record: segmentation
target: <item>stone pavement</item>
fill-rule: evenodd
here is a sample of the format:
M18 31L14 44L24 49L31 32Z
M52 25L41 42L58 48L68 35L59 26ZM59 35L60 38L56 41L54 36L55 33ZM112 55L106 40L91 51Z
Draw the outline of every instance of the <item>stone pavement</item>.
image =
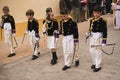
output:
M50 64L51 57L50 52L48 49L45 49L45 44L46 46L45 42L43 47L43 42L39 43L42 44L40 50L42 50L41 53L40 57L36 60L34 61L31 60L31 55L32 55L28 42L24 42L26 43L24 45L20 45L18 49L17 50L17 56L16 56L13 58L8 59L6 56L7 56L7 50L5 50L5 46L3 42L0 43L0 65L0 80L120 80L120 36L119 38L120 31L118 30L114 30L113 27L113 19L112 15L106 15L102 17L104 17L107 18L108 22L108 43L114 43L114 41L117 45L115 46L115 50L113 55L109 56L103 53L102 58L103 56L102 66L102 70L99 72L95 73L90 69L91 63L91 57L88 51L88 42L86 45L85 40L85 33L88 29L89 25L89 22L87 22L79 23L80 42L80 66L76 68L75 69L74 64L72 64L72 68L66 71L62 71L62 67L64 66L63 55L61 41L60 39L59 43L59 47L57 51L58 55L58 62L56 65L52 66ZM106 48L107 52L110 52L111 50L111 46L110 48ZM20 42L21 40L21 38L16 39ZM1 54L4 53L6 54Z

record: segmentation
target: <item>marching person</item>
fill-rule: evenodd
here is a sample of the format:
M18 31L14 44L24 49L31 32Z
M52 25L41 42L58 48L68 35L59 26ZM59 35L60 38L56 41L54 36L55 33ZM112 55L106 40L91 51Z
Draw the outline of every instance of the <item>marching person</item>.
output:
M72 6L71 0L59 0L59 4L60 12L60 15L62 11L63 12L66 8L68 10L69 14L71 14Z
M80 0L81 6L80 10L81 18L81 22L87 21L86 17L84 16L86 16L86 12L88 8L87 6L88 2L87 0Z
M106 2L106 13L110 14L111 12L111 6L112 0L105 0Z
M101 12L104 16L105 13L105 5L106 1L105 0L101 0L101 4L100 4L102 9Z
M96 5L93 9L93 16L94 16L90 21L89 36L90 34L90 46L89 50L91 54L92 58L92 64L91 69L93 69L93 72L97 72L101 70L102 66L101 68L101 60L102 62L101 53L101 49L98 47L91 47L91 45L98 45L102 44L102 47L106 45L107 39L107 23L105 19L104 19L100 16L101 12L101 7L97 5L97 7Z
M120 1L117 1L116 4L112 5L115 7L113 7L115 11L115 29L120 29Z
M79 46L78 44L79 42L78 38L79 38L78 30L77 25L77 23L73 21L71 17L69 17L69 12L66 8L62 13L61 11L62 16L62 20L60 22L60 34L64 35L63 36L63 41L62 39L63 45L63 49L64 59L65 65L62 69L62 70L66 70L70 68L72 59L71 60L72 56L74 57L76 57L76 56L74 53L75 53L74 47ZM75 62L75 63L76 68L79 64L79 57ZM73 53L75 55L75 56L73 56Z
M4 32L5 42L9 45L10 49L10 55L9 53L8 57L12 57L16 55L15 50L13 43L13 39L15 36L16 30L15 26L15 22L13 16L12 17L9 13L9 7L8 6L4 6L3 9L4 16L3 14L2 18L2 22L0 23L2 23L2 27L4 30Z
M46 32L47 38L47 46L51 51L52 54L51 65L55 65L57 63L57 59L58 59L56 51L57 45L57 41L59 37L58 24L57 20L53 18L55 17L54 16L53 12L52 12L48 14L46 18L43 22L43 27L42 31L44 35Z
M96 5L96 0L88 0L88 5L89 13L89 17L93 17L92 12L93 14L93 9Z
M72 8L73 19L77 22L81 21L80 20L79 18L80 16L80 9L81 5L80 0L71 0L72 5L73 9Z
M47 18L49 14L49 17L52 12L53 12L51 7L47 7L49 8L46 8L46 14L45 18L47 21L46 17ZM45 37L46 31L45 25L42 29L42 37ZM43 25L45 22L45 20L43 20Z
M33 53L32 60L36 60L37 59L39 54L41 53L39 51L38 53L39 43L39 38L40 40L39 31L39 25L38 20L34 18L34 11L31 9L30 9L26 11L26 15L28 19L28 23L26 33L30 34L29 35L30 43L33 49Z

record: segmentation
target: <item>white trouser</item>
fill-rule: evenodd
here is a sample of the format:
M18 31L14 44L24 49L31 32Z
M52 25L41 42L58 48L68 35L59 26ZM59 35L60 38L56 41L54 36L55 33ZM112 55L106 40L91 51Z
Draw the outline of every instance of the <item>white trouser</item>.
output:
M15 51L15 50L13 46L13 39L11 29L7 29L9 30L5 29L4 32L5 39L5 43L7 43L8 44L10 48L10 52L11 54L16 52Z
M101 49L98 47L97 49L96 47L92 48L91 45L100 45L101 43L101 41L102 33L91 33L90 43L90 47L89 50L91 54L92 58L92 64L97 66L95 67L98 68L99 68L102 60L101 55Z
M56 38L53 36L47 36L47 47L50 49L56 48L57 46L57 42L58 38Z
M118 11L115 11L115 15L116 23L116 29L120 29L120 10L116 10ZM120 6L117 6L117 9L120 9Z
M36 40L35 31L33 30L34 31L29 32L31 31L28 32L29 36L30 43L33 49L33 55L39 56L38 55L38 41Z
M13 45L13 40L12 33L11 24L9 23L4 23L4 30L5 42L6 43L8 44L10 48L10 53L12 53L10 54L15 53L15 51Z
M71 64L71 60L73 59L71 59L73 55L74 49L74 42L73 35L69 35L67 36L63 36L63 42L62 40L63 44L63 48L64 58L65 65L70 66Z

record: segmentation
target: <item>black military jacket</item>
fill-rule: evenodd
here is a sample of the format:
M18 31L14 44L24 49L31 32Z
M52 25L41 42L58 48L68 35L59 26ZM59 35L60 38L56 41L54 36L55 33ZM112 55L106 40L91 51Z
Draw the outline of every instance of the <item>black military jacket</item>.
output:
M74 39L78 39L79 37L78 28L77 23L70 18L67 20L61 20L60 23L60 33L64 35L62 36L73 35L74 37Z
M4 15L0 18L2 18L2 24L3 22L2 27L3 28L4 23L10 23L13 31L14 28L15 30L15 22L13 16L12 17L9 13L8 15Z
M39 33L39 24L37 19L33 18L32 20L28 20L28 25L27 30L30 31L34 30L36 32L34 33Z
M100 17L101 18L97 19L94 18L90 20L90 26L89 31L94 32L102 32L103 36L103 38L107 38L107 24L106 20Z
M58 23L56 19L55 19L51 21L48 21L44 20L43 23L43 25L46 21L46 27L45 25L46 29L46 32L48 36L53 36L53 34L55 30L59 30L58 27L59 29L58 24Z

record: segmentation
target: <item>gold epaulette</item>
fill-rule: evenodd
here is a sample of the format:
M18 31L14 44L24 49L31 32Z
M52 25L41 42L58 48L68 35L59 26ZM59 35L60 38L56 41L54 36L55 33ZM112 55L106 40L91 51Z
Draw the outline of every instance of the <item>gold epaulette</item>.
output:
M90 21L95 19L94 18L94 17L90 19Z
M104 18L101 19L106 22L108 21Z
M57 19L52 20L55 21L57 21Z
M4 15L1 17L3 19L8 17Z
M93 18L90 19L91 24L96 20Z
M90 19L91 25L94 21L94 17ZM92 29L92 24L89 28L89 31L93 30Z
M75 21L75 19L73 19L73 17L69 15L68 17L71 19L73 20L71 21Z
M68 19L62 21L65 22L66 22L70 19L72 18L68 18Z
M38 19L35 19L36 22L38 22Z

